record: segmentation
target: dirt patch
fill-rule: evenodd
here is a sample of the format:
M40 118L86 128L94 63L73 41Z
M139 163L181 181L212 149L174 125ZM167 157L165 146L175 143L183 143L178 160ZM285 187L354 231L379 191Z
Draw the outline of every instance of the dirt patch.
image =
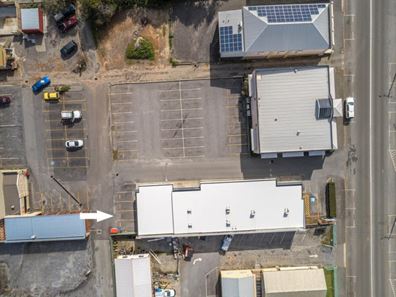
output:
M169 38L168 11L163 10L130 9L119 13L115 15L110 25L105 29L103 34L98 42L98 56L103 70L123 69L133 66L165 66L169 65ZM128 43L140 36L148 40L153 44L155 52L155 57L154 61L130 61L125 58L125 53Z

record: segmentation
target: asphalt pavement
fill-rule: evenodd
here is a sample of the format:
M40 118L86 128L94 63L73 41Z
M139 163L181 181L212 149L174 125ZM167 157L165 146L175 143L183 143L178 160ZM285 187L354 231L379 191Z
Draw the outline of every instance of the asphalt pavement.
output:
M396 7L394 1L366 1L348 1L349 15L353 15L355 32L352 36L353 70L352 76L353 82L353 94L356 98L356 117L351 124L351 136L350 157L357 161L350 164L347 188L348 197L347 208L353 216L346 227L346 237L347 263L346 280L348 296L396 296L394 287L396 280L395 267L395 235L390 234L396 213L395 188L395 170L392 153L396 148L394 141L395 136L393 122L395 94L392 83L395 71L394 65L396 58L394 53L395 43L394 32Z

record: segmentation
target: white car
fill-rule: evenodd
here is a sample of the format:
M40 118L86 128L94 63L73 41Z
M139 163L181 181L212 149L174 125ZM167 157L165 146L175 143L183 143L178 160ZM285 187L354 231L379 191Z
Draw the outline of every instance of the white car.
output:
M176 296L176 291L173 289L164 289L159 288L155 289L155 297L172 297Z
M72 111L68 111L64 110L65 111L61 111L61 117L62 121L69 122L73 123L73 122L81 120L82 116L82 115L81 111L77 110Z
M347 97L345 103L345 115L346 119L350 119L354 118L354 98L352 97Z
M69 140L65 142L65 145L66 149L77 149L82 148L84 144L83 141L84 140Z

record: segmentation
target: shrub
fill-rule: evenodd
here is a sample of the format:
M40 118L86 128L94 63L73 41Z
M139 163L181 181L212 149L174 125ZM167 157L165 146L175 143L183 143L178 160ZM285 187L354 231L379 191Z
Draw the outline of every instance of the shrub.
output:
M143 38L140 38L140 39L132 41L132 42L128 44L126 51L126 58L129 59L143 59L154 60L154 48L151 42Z

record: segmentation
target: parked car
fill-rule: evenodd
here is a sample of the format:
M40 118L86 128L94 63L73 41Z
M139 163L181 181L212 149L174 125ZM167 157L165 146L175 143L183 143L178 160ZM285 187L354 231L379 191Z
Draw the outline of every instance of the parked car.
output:
M50 84L51 82L48 76L44 76L39 80L32 86L32 91L35 93L39 92L41 90Z
M345 103L345 115L346 119L350 119L354 118L354 98L352 97L347 97Z
M155 297L172 297L176 296L176 291L173 289L168 289L156 288L155 291Z
M225 235L222 241L222 245L221 245L220 249L222 253L226 253L228 250L231 244L233 237L233 235Z
M183 257L185 261L191 261L191 260L193 256L194 251L191 245L187 244L183 244Z
M84 143L83 140L77 139L79 140L69 140L65 142L65 145L66 149L70 149L70 150L74 149L78 149L83 147Z
M71 16L71 17L65 20L61 23L58 24L58 29L62 32L64 33L68 31L72 28L78 24L78 21L76 16Z
M58 85L54 87L55 91L62 93L69 91L71 87L68 85Z
M57 23L58 23L65 19L66 18L75 14L75 10L76 10L75 6L73 4L69 4L69 5L65 10L54 15L54 18Z
M62 47L60 51L62 58L65 58L69 56L73 53L77 51L78 47L76 42L72 40L66 44L66 45Z
M52 100L58 100L60 99L60 95L59 92L44 92L43 97L43 99L47 101Z
M11 101L10 97L6 96L0 96L0 106L7 106L9 105Z
M73 111L69 111L63 110L65 111L61 111L61 118L63 122L72 123L73 123L76 121L77 121L81 120L82 116L82 115L81 111L77 110Z

